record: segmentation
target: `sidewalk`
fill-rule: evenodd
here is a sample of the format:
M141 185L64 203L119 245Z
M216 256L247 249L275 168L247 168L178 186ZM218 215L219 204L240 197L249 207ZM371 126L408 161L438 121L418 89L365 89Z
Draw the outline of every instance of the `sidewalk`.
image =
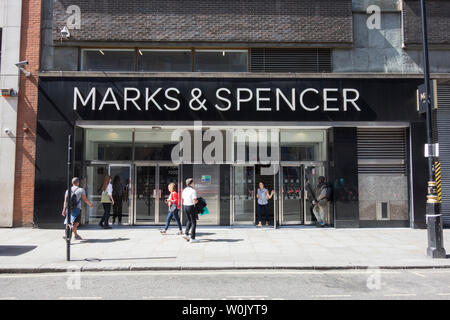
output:
M0 229L0 272L49 272L66 271L69 267L85 271L133 270L229 269L278 268L307 269L331 269L379 267L384 268L417 268L450 267L450 259L431 259L426 256L427 236L426 230L398 229L337 229L299 228L261 228L199 227L197 238L201 241L197 243L188 243L180 236L175 235L176 229L169 229L169 235L161 235L156 227L116 227L111 230L84 228L79 231L84 240L72 242L72 261L66 262L65 242L62 238L63 230L50 230L18 228L14 229ZM444 230L444 236L447 250L450 255L450 230Z

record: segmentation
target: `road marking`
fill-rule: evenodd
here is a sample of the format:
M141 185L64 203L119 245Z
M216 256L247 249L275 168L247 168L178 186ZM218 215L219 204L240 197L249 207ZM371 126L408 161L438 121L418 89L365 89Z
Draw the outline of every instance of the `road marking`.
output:
M0 297L0 300L17 300L17 298L15 297Z
M103 298L101 297L60 297L57 299L64 300L100 300Z
M439 293L436 295L441 296L450 296L450 293Z
M383 296L390 297L397 297L412 296L416 296L416 294L410 293L400 293L398 294L386 294Z
M314 295L311 297L320 298L332 298L347 297L351 297L351 295Z
M147 300L157 300L174 299L186 299L186 297L184 296L151 296L147 297L145 296L141 298Z
M268 296L226 296L226 298L241 298L245 299L256 298L268 298Z

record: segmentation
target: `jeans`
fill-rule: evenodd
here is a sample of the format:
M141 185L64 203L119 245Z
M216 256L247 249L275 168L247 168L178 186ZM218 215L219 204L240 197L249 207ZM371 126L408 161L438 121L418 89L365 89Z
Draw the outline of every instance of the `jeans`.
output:
M265 210L265 221L268 222L269 220L269 215L268 204L263 205L259 204L257 206L258 222L260 222L262 221L261 212L263 210Z
M197 215L194 204L190 206L182 206L184 207L184 211L186 214L188 221L185 234L188 235L190 234L191 239L195 239L196 226L197 220Z
M180 210L176 209L175 210L171 212L169 210L166 222L164 230L165 229L166 231L169 227L172 217L176 220L179 230L182 230L182 227L178 212Z
M104 224L104 226L108 226L109 224L109 219L111 208L111 203L102 203L104 210L104 214L100 222L100 224Z
M324 222L324 208L318 205L315 205L313 208L313 212L319 224L323 224Z

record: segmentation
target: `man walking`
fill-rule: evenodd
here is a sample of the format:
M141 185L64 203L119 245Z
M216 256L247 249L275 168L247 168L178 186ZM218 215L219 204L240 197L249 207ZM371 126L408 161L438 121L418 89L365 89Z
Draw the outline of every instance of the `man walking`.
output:
M66 190L63 208L62 215L66 217L65 224L69 223L68 220L67 209L67 205L68 201L72 201L71 202L70 223L72 224L72 231L74 235L76 240L82 240L82 239L77 232L77 227L79 226L81 218L81 199L92 208L93 204L87 199L85 190L79 186L80 182L79 178L75 177L72 180L71 195L71 199L68 199L68 190Z
M191 177L186 180L186 185L187 187L183 190L182 195L183 205L183 209L187 217L188 221L184 238L191 243L198 242L195 238L196 225L197 221L197 213L195 207L197 200L197 194L194 188L194 181Z
M317 198L313 201L314 209L313 207L313 212L316 218L318 223L321 227L325 226L324 218L326 213L328 213L328 204L327 191L328 187L325 181L325 177L321 176L318 179L318 183L316 191Z

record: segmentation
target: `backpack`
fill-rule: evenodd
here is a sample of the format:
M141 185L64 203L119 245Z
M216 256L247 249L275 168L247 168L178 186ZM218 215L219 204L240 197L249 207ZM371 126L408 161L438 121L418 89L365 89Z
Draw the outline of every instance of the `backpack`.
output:
M74 189L76 190L72 192L71 191L70 204L71 209L76 208L78 206L79 200L78 202L76 194L75 192L80 188L76 188L78 189Z
M327 188L326 191L326 198L328 201L332 201L333 199L333 187L331 185L327 185L326 188Z

